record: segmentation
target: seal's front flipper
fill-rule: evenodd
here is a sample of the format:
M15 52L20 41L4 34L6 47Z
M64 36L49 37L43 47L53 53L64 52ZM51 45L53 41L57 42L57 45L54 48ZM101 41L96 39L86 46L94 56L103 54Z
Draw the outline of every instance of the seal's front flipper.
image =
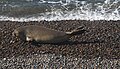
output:
M26 41L31 42L29 41L33 41L32 37L26 36Z

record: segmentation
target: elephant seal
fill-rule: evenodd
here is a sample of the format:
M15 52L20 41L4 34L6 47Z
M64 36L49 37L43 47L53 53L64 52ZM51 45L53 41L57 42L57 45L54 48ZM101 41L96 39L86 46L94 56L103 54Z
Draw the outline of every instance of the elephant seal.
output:
M70 32L66 32L58 31L47 28L40 26L31 25L29 26L25 26L19 27L13 31L12 35L16 37L18 37L23 40L26 41L34 41L42 43L58 43L63 42L67 40L69 40L69 38L75 35L81 34L85 32L86 31L82 28L84 27L79 27L75 29Z

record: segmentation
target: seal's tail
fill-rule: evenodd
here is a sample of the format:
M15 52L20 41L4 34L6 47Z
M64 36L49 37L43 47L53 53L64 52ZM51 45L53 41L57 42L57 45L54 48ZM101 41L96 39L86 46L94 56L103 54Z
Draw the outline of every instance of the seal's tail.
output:
M85 32L86 30L83 29L83 26L81 26L77 28L70 32L66 32L67 35L72 36L81 34Z

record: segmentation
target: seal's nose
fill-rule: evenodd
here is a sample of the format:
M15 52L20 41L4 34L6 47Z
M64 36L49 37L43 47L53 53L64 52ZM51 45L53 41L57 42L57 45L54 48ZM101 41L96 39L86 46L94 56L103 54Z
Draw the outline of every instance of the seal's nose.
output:
M14 37L18 36L18 31L14 30L12 33L13 38Z
M12 31L12 36L15 37L15 33L13 32Z

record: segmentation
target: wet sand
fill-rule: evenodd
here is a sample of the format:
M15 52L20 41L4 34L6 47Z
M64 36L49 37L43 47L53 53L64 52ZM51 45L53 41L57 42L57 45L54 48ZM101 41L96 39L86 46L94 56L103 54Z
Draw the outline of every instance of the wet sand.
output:
M91 63L95 64L93 66L93 67L96 66L97 63L104 65L104 61L106 61L105 65L106 64L108 64L108 67L114 64L113 68L114 67L116 67L120 66L120 21L94 21L70 20L68 21L53 21L49 22L45 21L37 22L20 22L2 21L0 23L0 60L1 68L3 68L10 67L9 63L10 64L13 66L15 66L14 62L21 66L20 61L23 61L23 63L29 66L31 66L28 64L33 64L32 67L34 67L36 65L40 66L37 64L40 63L41 67L46 68L50 68L48 67L52 65L53 65L51 68L53 69L59 67L58 69L61 67L61 68L65 69L66 68L68 69L69 67L72 69L75 67L75 69L80 68L81 63L82 63L84 59L83 67L89 67L93 65ZM42 26L53 29L61 31L71 31L71 30L80 26L84 26L84 27L87 31L86 33L72 37L69 42L62 43L58 44L38 44L34 43L24 42L20 40L16 40L16 39L12 37L12 33L14 29L20 26L25 26L28 25L37 25ZM28 57L31 61L27 63L28 59ZM39 59L41 58L46 58L44 59ZM46 65L47 65L47 67L43 67ZM38 59L40 60L42 61L38 61ZM72 65L74 65L71 67L70 66ZM33 61L35 60L36 62ZM48 60L48 65L47 63ZM8 62L8 66L7 64Z

